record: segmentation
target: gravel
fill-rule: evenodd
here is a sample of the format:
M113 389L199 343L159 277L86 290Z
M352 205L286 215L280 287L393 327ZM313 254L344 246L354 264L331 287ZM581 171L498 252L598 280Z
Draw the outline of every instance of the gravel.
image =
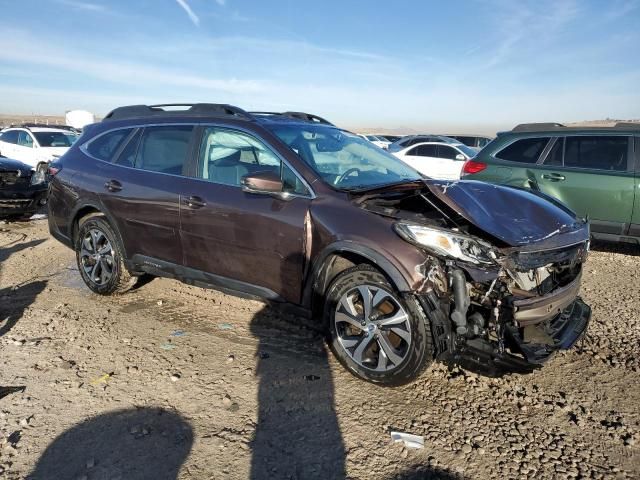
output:
M417 382L398 388L383 388L355 379L327 353L321 335L305 320L276 311L257 301L245 300L159 278L119 298L92 295L79 279L72 252L48 236L46 219L4 226L0 231L0 340L3 364L0 385L26 385L26 390L0 398L0 478L21 479L32 473L35 478L342 478L515 478L640 478L640 303L640 250L597 244L585 268L582 295L594 310L588 335L574 350L557 355L544 368L529 375L488 378L458 368L434 363ZM409 450L389 440L390 430L424 436L425 449Z

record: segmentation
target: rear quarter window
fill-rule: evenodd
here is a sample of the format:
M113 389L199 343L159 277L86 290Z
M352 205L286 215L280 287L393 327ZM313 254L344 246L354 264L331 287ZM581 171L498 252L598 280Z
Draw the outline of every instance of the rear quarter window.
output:
M91 156L104 161L110 162L120 147L128 137L133 130L132 128L126 128L112 131L99 136L87 144L86 150Z
M501 150L495 155L499 159L522 163L536 163L550 139L549 137L540 137L536 138L530 138L518 140Z

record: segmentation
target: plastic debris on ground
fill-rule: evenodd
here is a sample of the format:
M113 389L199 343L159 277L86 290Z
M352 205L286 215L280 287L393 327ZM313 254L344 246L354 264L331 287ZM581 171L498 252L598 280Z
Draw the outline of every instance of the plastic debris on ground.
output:
M218 323L218 328L222 330L230 330L234 328L232 324L228 323L220 323L219 325Z
M424 437L407 433L398 432L390 431L391 438L394 443L403 443L405 447L415 449L420 449L424 448Z
M187 334L186 333L184 330L174 330L170 335L170 336L177 337L183 336Z
M161 345L160 344L160 349L161 348L164 350L172 350L176 348L176 345L171 343L166 343Z
M105 383L110 379L113 374L113 372L111 373L107 373L98 378L97 378L92 381L91 380L91 384L96 385L96 384Z

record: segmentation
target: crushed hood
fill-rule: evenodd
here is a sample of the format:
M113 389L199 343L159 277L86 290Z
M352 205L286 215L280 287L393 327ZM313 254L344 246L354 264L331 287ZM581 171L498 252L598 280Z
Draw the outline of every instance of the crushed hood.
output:
M449 182L429 180L425 182L429 190L435 197L477 228L513 247L527 246L543 244L548 247L564 245L588 240L589 236L588 223L576 219L572 211L554 199L538 192L528 190L476 181L461 181Z
M20 171L24 175L31 175L31 167L28 165L20 161L7 158L0 158L0 172Z

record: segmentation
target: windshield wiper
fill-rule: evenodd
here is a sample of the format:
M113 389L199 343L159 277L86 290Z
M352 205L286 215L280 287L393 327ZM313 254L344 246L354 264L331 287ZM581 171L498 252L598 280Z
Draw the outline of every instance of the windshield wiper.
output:
M383 183L379 184L371 185L364 187L342 188L344 190L354 193L364 193L380 189L384 189L406 184L418 184L423 185L424 179L414 179L410 180L408 179L390 183Z

